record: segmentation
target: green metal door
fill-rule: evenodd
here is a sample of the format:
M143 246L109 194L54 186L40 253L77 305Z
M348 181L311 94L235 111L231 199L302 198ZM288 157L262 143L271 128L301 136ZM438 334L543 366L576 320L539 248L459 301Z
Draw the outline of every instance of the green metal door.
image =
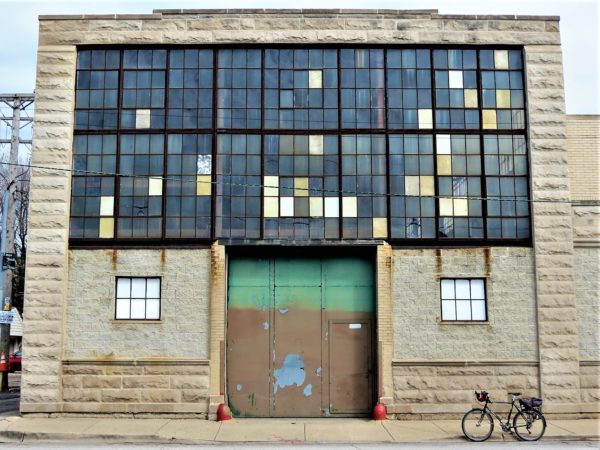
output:
M266 258L230 257L229 270L227 333L227 391L229 404L236 417L318 417L338 414L353 415L368 413L373 402L372 333L374 322L374 277L372 260L365 258L347 257L325 258L297 258L275 257ZM330 334L335 336L335 341L330 341Z

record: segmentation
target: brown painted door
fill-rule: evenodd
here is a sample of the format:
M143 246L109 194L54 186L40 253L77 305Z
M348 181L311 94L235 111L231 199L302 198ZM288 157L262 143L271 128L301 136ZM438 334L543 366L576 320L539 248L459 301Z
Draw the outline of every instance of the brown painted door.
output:
M329 321L329 340L330 344L329 361L330 405L331 414L355 414L368 413L372 405L372 365L371 326L369 321Z

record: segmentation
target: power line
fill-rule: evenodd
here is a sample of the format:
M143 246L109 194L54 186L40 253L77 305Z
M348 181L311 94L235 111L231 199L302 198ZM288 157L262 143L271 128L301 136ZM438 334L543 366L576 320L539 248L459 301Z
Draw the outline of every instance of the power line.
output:
M154 175L123 174L114 172L104 172L75 169L60 168L28 164L23 164L1 163L3 164L36 169L64 172L68 172L77 175L106 176L125 178L152 179L159 179L163 181L170 181L186 183L220 185L225 185L239 187L247 187L281 189L280 186L265 185L261 183L257 184L249 183L237 183L225 181L211 181L197 180L196 176L201 174L197 174L179 177ZM301 190L302 191L317 191L321 193L326 193L353 196L393 197L414 198L457 199L489 201L510 201L534 203L556 203L573 204L570 200L531 199L518 196L503 196L495 197L440 195L414 195L370 192L337 190L331 189L322 189L300 188L291 187L289 188L282 188L291 191ZM219 176L237 176L235 175L223 174ZM240 176L253 176L251 175L237 175ZM283 177L286 178L299 178L297 177ZM191 181L189 177L195 177Z

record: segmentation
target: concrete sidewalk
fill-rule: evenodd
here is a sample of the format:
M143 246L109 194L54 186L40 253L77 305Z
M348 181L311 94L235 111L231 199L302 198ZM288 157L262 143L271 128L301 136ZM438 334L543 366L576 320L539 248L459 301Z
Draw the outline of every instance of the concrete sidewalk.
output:
M0 420L0 442L43 441L97 441L119 443L131 442L224 443L352 443L441 442L464 441L459 420L415 421L398 421L394 420L378 421L355 419L240 419L223 422L216 422L197 419L135 419L103 418L33 418L9 417ZM600 423L596 420L581 419L577 420L550 420L543 441L600 440ZM509 433L502 433L497 423L491 441L516 441L515 437Z

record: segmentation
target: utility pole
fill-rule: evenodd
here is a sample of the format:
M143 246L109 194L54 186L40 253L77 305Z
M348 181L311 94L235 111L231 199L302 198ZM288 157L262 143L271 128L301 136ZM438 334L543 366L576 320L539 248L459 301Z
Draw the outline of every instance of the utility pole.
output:
M0 323L0 363L1 377L0 392L8 392L8 377L10 346L10 319L4 319L11 316L12 302L12 284L15 255L14 251L15 223L14 193L16 185L16 178L20 143L27 143L20 140L21 120L21 110L33 102L33 94L14 94L12 95L0 95L0 100L12 107L12 118L2 117L11 128L10 152L7 185L3 194L1 250L2 254L2 286L0 290L0 309L2 316ZM0 139L1 144L7 142ZM33 120L28 117L28 121Z

